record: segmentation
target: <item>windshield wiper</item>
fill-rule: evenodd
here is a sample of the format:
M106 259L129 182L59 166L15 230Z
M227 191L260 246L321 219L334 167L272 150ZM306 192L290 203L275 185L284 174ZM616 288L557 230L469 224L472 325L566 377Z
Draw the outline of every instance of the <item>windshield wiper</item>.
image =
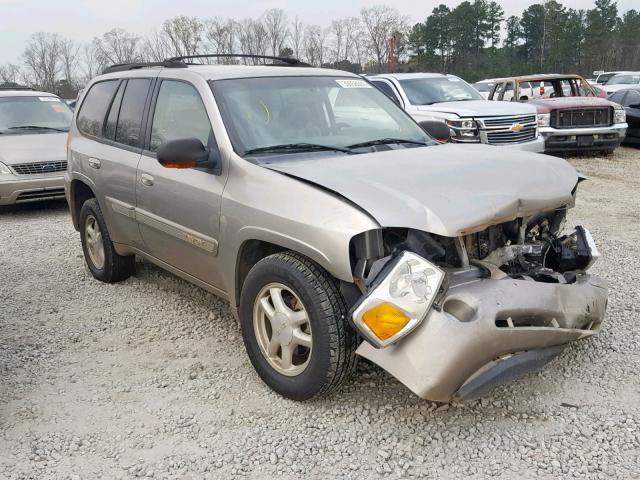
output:
M425 146L428 145L424 142L407 139L393 138L385 138L381 139L377 139L350 145L346 148L352 149L379 145L394 144L401 144L405 143Z
M350 149L335 146L307 143L291 143L289 144L282 144L262 147L254 148L245 151L245 155L249 154L266 153L292 153L299 152L322 151L337 151L345 153L350 153Z
M19 126L9 127L8 130L18 129L33 130L48 130L60 132L67 132L68 130L51 127L40 126L32 125L22 125L24 126Z

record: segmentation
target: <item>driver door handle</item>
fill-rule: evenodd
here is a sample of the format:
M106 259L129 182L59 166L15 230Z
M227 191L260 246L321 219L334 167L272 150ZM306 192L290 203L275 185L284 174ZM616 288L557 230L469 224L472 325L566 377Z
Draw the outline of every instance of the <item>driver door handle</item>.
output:
M141 183L146 186L152 186L154 183L154 177L151 176L151 175L143 173L142 175L141 173Z

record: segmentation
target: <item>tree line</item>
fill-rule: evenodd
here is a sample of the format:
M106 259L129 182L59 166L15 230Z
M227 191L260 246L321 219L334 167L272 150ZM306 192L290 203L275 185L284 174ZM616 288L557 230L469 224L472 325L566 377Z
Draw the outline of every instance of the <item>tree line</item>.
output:
M593 70L640 69L640 14L634 9L620 15L614 0L596 0L594 8L587 10L568 9L556 0L530 6L519 15L506 18L500 4L492 0L461 1L454 9L440 4L421 22L413 25L397 9L383 5L361 9L360 15L333 20L328 26L304 23L300 18L289 18L283 9L269 9L257 18L234 19L179 16L167 19L155 32L145 37L115 27L85 44L77 43L57 33L37 32L32 35L17 62L0 66L0 84L27 84L70 98L93 77L112 64L157 61L170 57L202 53L264 55L295 57L315 66L331 67L359 73L387 72L393 45L397 71L433 71L457 74L471 81L482 78L538 72L566 72L588 74ZM221 63L247 63L247 59L220 59Z

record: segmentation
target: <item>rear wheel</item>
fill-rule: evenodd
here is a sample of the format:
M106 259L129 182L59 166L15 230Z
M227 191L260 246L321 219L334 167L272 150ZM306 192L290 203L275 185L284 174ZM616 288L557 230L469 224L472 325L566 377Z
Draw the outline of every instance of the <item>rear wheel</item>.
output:
M81 208L79 219L82 245L86 263L94 278L107 283L117 282L126 279L134 273L135 256L121 256L115 250L98 203L96 199L92 198L86 201Z
M355 349L357 345L356 334L347 322L347 309L334 279L320 267L306 258L292 252L273 254L260 261L250 271L243 286L240 303L240 318L244 341L250 360L263 381L279 394L295 400L304 400L326 394L338 387L354 370L356 363Z

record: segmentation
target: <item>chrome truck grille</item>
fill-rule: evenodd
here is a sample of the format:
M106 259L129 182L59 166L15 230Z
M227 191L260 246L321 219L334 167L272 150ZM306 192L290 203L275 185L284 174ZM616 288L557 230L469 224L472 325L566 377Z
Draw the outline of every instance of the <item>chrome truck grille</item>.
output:
M551 126L557 128L603 127L612 125L613 117L613 109L608 106L603 108L588 108L566 109L560 109L553 112L550 119Z
M523 143L535 140L538 136L537 127L537 119L535 114L529 115L492 117L479 119L481 140L484 143L495 145L505 145Z
M40 175L58 172L64 172L67 168L67 161L48 161L44 162L39 162L11 165L11 168L19 175Z

